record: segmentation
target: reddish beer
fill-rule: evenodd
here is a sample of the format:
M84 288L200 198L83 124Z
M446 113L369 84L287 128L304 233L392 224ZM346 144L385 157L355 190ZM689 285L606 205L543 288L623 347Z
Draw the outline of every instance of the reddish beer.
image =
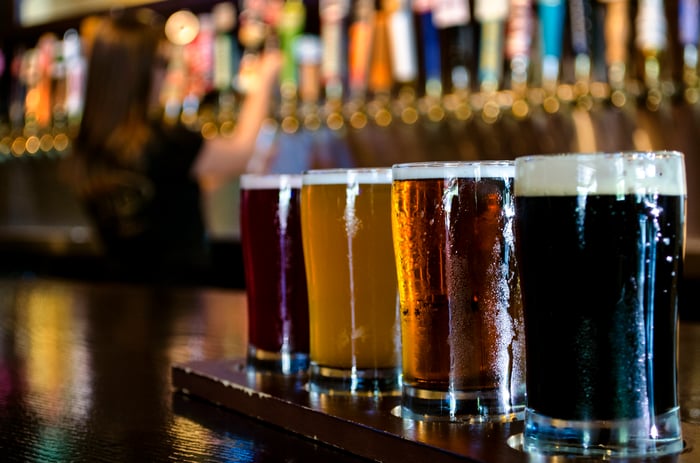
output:
M300 175L258 175L246 174L241 177L241 234L248 305L249 334L248 362L251 367L289 373L305 370L308 366L309 338L308 301L299 212Z

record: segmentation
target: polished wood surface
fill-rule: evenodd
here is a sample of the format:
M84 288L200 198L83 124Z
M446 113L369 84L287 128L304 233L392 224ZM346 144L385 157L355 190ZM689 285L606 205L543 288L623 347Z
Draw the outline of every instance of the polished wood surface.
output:
M245 293L227 290L172 289L132 285L101 284L37 279L0 279L0 462L154 462L158 461L295 462L355 462L363 460L210 404L189 399L173 392L170 379L172 363L243 355L246 347Z
M243 357L246 347L245 295L242 291L198 288L174 288L44 279L0 279L0 453L3 461L110 461L349 462L366 460L237 412L174 391L170 372L173 365ZM680 340L680 392L684 433L689 452L663 461L700 462L700 322L682 322ZM526 460L522 454L503 449L501 435L509 434L507 429L492 431L476 427L456 431L467 441L463 446L479 448L479 458L465 461L497 462ZM412 442L395 448L411 462ZM430 435L416 435L417 439L430 439ZM358 441L357 446L367 445L368 441ZM497 449L492 456L488 448ZM346 428L339 424L338 433Z

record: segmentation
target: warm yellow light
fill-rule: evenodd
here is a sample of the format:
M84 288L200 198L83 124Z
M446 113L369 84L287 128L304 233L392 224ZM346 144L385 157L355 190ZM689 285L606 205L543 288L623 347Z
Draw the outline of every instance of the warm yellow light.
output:
M190 43L195 39L199 32L200 26L199 20L195 14L187 10L180 10L171 15L166 22L165 27L165 34L169 41L176 45L186 45Z

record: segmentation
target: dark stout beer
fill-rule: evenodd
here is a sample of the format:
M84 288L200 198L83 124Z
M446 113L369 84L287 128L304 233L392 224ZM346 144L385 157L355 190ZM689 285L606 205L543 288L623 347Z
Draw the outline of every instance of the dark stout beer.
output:
M255 365L263 367L267 364L290 370L305 369L308 363L309 342L307 289L301 233L299 199L301 184L301 176L262 176L244 175L241 180L241 233L248 305L249 334L249 360Z
M407 165L394 167L393 204L394 247L399 278L403 356L404 406L417 414L491 415L498 416L522 410L524 403L524 339L517 269L514 253L512 222L513 164L456 164L444 165Z
M517 197L516 204L519 216L517 239L525 244L519 250L527 325L526 329L528 360L528 406L545 415L568 420L609 420L643 416L653 404L655 411L666 411L676 406L675 340L677 296L677 275L681 274L684 200L681 196L594 195L585 198L574 196L550 197Z
M600 155L538 156L516 160L516 241L526 326L527 376L527 399L525 446L536 451L566 445L574 453L628 455L675 451L681 446L678 410L676 360L678 277L682 274L685 210L685 188L682 159L679 155Z

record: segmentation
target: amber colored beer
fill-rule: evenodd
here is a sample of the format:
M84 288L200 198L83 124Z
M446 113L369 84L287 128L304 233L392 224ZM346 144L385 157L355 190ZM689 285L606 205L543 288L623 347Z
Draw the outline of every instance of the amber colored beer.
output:
M491 420L514 419L524 406L524 337L517 268L514 253L512 214L513 164L508 162L484 163L458 163L405 164L394 166L393 203L393 227L400 296L403 355L403 405L411 414L446 419Z
M355 383L367 382L370 389L375 387L373 375L388 376L387 383L395 386L399 374L400 350L396 271L394 264L391 229L391 169L357 170L311 170L304 174L301 198L301 218L309 300L311 382L323 383L324 376L337 377L340 389L362 390L366 387ZM353 371L364 377L352 379Z

